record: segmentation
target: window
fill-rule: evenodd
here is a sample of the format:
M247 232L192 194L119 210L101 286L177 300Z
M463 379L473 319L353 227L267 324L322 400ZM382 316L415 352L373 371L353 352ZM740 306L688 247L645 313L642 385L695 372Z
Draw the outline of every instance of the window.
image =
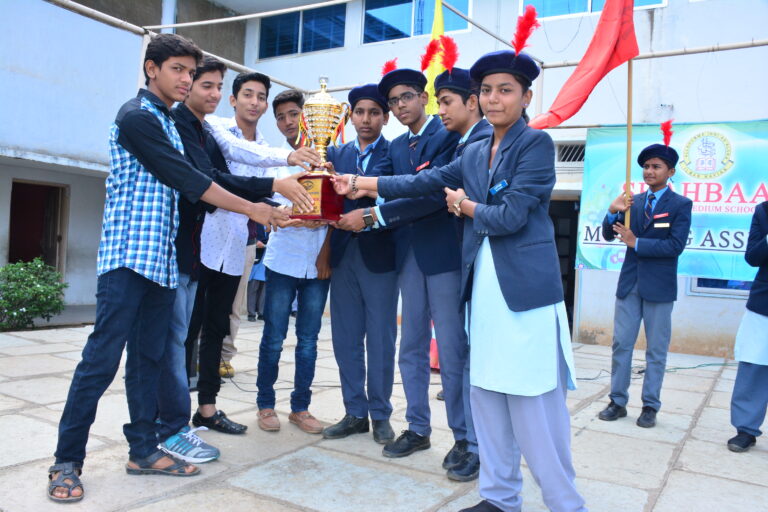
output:
M747 299L752 283L751 281L741 281L706 278L690 278L689 295L711 296L715 297Z
M259 58L261 59L299 53L299 47L302 53L322 50L344 46L346 3L331 6L273 16L261 19L260 25Z
M434 0L365 0L364 34L363 43L369 43L404 38L414 35L430 34L434 17ZM443 9L445 31L463 30L467 28L467 22L451 11ZM451 5L468 15L468 8L469 0L452 0Z
M572 15L601 12L606 0L524 0L521 6L521 10L528 5L533 5L536 9L539 18ZM666 6L667 0L634 0L634 8L661 7Z

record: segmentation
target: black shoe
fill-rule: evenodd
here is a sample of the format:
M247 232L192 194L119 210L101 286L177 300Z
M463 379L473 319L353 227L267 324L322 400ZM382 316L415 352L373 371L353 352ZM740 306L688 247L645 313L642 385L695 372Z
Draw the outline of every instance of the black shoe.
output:
M728 448L730 451L739 453L748 451L750 448L756 444L756 437L747 433L743 432L738 432L737 436L730 439L727 444Z
M374 441L379 444L386 444L394 439L394 432L389 421L390 420L372 420L372 424L373 436Z
M387 444L384 448L382 452L385 457L394 458L398 458L407 456L417 451L427 449L431 446L429 436L423 436L409 430L404 430L400 436L395 440Z
M638 418L636 422L637 426L644 428L653 428L656 424L656 417L657 411L653 408L649 406L643 406L641 415Z
M248 427L244 425L234 422L228 419L223 411L217 410L213 416L209 417L203 417L198 410L192 418L192 422L195 427L199 427L204 426L211 430L215 430L223 433L232 434L244 434Z
M256 320L256 316L254 315L248 315L247 320L250 322L255 322Z
M437 394L436 397L436 399L440 401L444 401L445 400L444 396L444 392L442 388Z
M259 320L263 321L264 319L264 318L263 314L258 314L257 316L257 320Z
M458 512L503 512L502 510L489 502L484 500L472 507L463 509Z
M447 477L451 480L462 482L472 481L478 478L480 466L480 461L478 453L466 452L459 464L447 470Z
M363 418L358 418L347 413L342 420L335 424L324 428L322 435L324 439L341 439L357 433L365 433L369 431L369 422L367 417Z
M612 399L607 407L602 411L598 415L599 419L606 421L614 421L620 418L627 416L627 412L626 407L617 405Z
M464 456L467 452L467 448L468 444L467 440L460 440L456 441L451 449L447 454L444 459L442 465L443 469L449 469L461 463Z

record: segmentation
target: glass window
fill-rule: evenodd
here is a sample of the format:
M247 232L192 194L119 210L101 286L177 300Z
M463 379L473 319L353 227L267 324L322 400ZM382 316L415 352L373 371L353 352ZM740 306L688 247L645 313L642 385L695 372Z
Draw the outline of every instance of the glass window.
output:
M302 28L302 35L301 52L309 52L344 46L346 4L340 4L327 7L309 10L303 12Z
M533 5L536 9L538 18L558 16L564 15L584 13L588 12L588 0L525 0L524 5Z
M433 20L434 18L434 8L435 2L431 0L415 0L414 13L414 35L431 34ZM443 9L444 23L444 31L449 31L462 30L467 28L467 22L453 12L445 8ZM469 0L450 0L450 4L466 15L468 14L468 8Z
M411 22L413 7L412 0L366 0L365 5L364 38L364 43L368 43L403 38L409 37L411 33Z
M259 58L265 58L298 53L299 28L301 12L294 12L261 19L260 27Z
M634 0L634 7L653 6L664 6L664 0ZM606 0L592 0L592 12L598 12L602 10Z
M752 285L752 281L744 281L704 278L690 278L690 282L689 295L696 295L747 299Z

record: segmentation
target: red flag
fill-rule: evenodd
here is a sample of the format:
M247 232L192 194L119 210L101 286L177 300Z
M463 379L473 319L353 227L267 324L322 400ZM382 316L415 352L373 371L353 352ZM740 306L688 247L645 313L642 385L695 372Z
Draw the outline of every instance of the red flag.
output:
M599 81L614 68L638 55L639 53L633 22L633 0L606 0L595 32L588 48L580 62L559 93L549 111L534 118L529 124L533 128L541 129L557 126L577 113L583 105Z

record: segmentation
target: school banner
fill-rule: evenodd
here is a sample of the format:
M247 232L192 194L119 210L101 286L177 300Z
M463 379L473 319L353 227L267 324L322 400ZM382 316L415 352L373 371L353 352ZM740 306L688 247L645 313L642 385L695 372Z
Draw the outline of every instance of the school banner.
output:
M758 121L704 124L674 124L671 144L679 153L680 159L670 185L672 190L693 200L692 224L686 247L679 261L679 275L729 280L752 281L756 270L745 263L744 256L754 207L768 199L768 120ZM602 238L601 225L610 203L623 189L625 177L626 126L589 129L587 137L578 236L577 268L620 270L624 257L626 246L619 241L607 242ZM647 190L640 167L636 162L637 154L648 145L662 142L662 134L658 125L633 126L631 186L634 194Z

